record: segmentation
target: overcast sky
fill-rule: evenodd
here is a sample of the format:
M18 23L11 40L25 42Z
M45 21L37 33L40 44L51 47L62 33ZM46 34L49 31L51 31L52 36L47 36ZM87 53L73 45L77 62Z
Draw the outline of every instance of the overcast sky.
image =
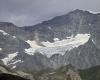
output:
M32 25L39 23L42 21L50 19L56 16L61 15L68 13L68 12L76 9L89 10L97 12L100 12L100 0L0 0L0 21L13 22L15 24L19 26Z

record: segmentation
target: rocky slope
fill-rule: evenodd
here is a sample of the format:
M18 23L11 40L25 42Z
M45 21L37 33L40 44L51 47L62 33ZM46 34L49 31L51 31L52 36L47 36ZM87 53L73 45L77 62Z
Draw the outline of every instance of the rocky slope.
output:
M46 69L38 71L34 71L30 73L32 74L23 73L25 72L20 72L12 70L4 65L1 60L0 65L0 80L100 80L100 66L97 66L90 68L82 70L79 70L72 66L73 65L68 65L61 67L57 69Z
M82 80L79 74L78 75L78 70L77 70L70 65L66 65L68 66L65 66L55 70L51 69L47 70L44 70L34 73L34 79L39 80Z
M100 65L100 58L99 60L100 54L100 49L98 49L92 41L91 38L90 38L88 42L83 45L82 45L77 48L75 48L71 50L66 52L63 56L59 55L56 55L50 58L54 65L54 68L67 64L71 64L75 66L76 68L80 69L84 69L89 68L93 66Z
M19 71L16 71L12 70L6 66L4 65L2 61L0 61L0 80L34 80L32 75L30 74Z
M42 70L38 72L33 73L34 77L35 80L100 80L100 66L97 66L85 69L81 70L77 70L76 68L71 65L66 65L68 66L64 66L57 69L54 69Z

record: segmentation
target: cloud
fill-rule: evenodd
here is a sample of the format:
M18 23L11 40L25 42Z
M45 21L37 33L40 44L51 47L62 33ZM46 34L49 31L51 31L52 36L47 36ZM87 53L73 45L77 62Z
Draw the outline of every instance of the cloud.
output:
M12 22L17 25L19 26L32 25L36 24L42 21L47 20L54 17L59 15L66 14L66 13L75 9L91 10L92 11L100 12L100 0L0 0L0 21L7 21Z

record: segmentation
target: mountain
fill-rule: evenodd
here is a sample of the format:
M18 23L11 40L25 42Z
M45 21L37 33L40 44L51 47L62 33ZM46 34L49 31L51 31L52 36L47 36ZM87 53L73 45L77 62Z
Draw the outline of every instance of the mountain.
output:
M100 30L100 26L99 28L100 22L100 13L95 14L88 11L78 10L78 9L61 16L58 16L50 20L42 22L42 23L36 25L30 26L18 27L15 25L11 23L7 22L0 22L0 58L4 63L6 65L12 69L26 72L30 72L45 69L56 69L65 65L71 64L77 68L78 69L84 69L92 67L98 65L100 65L100 34L99 36Z

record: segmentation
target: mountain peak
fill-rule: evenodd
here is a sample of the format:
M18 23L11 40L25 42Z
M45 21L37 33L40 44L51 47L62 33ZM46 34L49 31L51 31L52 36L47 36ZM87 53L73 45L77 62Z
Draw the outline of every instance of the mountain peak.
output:
M78 9L76 9L72 11L70 12L83 12L85 11Z
M94 15L99 14L100 14L100 12L93 11L89 10L83 10L78 9L74 10L68 13L83 13L92 14L96 14Z

